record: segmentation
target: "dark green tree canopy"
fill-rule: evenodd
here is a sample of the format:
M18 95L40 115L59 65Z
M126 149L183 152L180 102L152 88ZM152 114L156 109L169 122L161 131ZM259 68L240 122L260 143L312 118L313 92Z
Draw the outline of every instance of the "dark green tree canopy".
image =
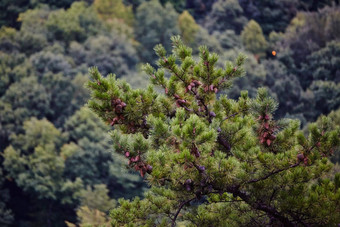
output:
M153 154L166 154L162 162L173 164L174 156L168 155L168 150L191 151L186 134L178 135L174 128L184 131L184 123L196 114L195 120L219 138L218 127L211 126L202 100L211 113L211 124L215 125L220 116L232 116L221 123L222 138L229 142L232 154L222 149L213 138L195 143L202 159L196 158L211 176L212 169L207 163L204 155L208 148L226 154L221 163L227 160L238 166L232 178L247 167L260 169L249 173L256 177L287 166L273 161L274 165L251 162L255 156L240 146L237 129L243 128L250 136L243 137L245 146L249 145L262 152L267 159L268 151L255 141L261 141L257 131L259 126L258 115L252 107L245 113L238 103L240 99L252 104L258 93L258 87L266 87L269 95L279 102L278 108L271 117L276 119L284 117L300 119L305 135L309 134L307 126L318 118L317 127L321 128L326 124L321 114L329 115L333 122L330 130L337 130L337 112L332 112L340 107L339 78L339 26L340 16L339 0L286 0L282 1L260 0L75 0L0 0L0 226L64 226L66 222L69 226L109 225L108 210L119 205L115 200L121 197L129 199L144 192L147 188L140 175L157 182L164 182L164 188L174 191L171 185L157 173L177 167L186 173L179 163L162 168L154 163ZM130 156L126 159L125 152L112 152L112 142L107 134L110 127L99 121L95 114L82 107L90 97L88 91L84 86L88 79L87 74L88 68L95 65L104 77L111 73L116 74L116 78L128 81L132 88L128 89L125 83L119 81L119 100L125 104L113 105L119 114L115 115L110 109L106 114L108 124L113 124L124 133L142 133L148 144L139 158L144 162L131 162L133 148L129 140L135 141L134 134L121 141L128 140ZM206 202L210 196L201 194L202 199L195 199L179 213L177 223L185 219L190 221L179 223L184 226L200 222L204 225L218 225L226 220L215 212L231 217L230 209L236 217L245 217L225 225L241 225L252 218L254 225L268 224L265 214L250 208L242 202L242 209L238 209ZM231 86L230 80L224 85L231 89L219 89L219 73L226 74L225 60L235 60L239 52L244 52L248 57L243 66L247 76L236 77ZM204 79L206 61L200 61L200 45L205 45L208 50L216 52L219 56L210 74L217 76L208 81ZM160 86L147 90L147 75L142 69L141 62L150 62L155 76L164 74L165 87ZM184 44L192 46L192 54L175 53L169 37L174 34L181 34ZM278 197L286 197L276 191L271 204L292 221L295 210L287 212ZM160 42L168 54L162 55L161 60L166 59L170 65L159 65L153 47ZM194 180L189 195L199 192L198 177L189 173L184 178ZM247 30L247 22L253 20L259 23L255 27L242 42L241 31ZM265 187L271 184L270 180L277 182L268 192L285 184L279 179L269 177L264 183ZM332 182L340 167L336 166L331 171L322 175L322 179L329 178ZM269 147L276 145L280 130L285 130L287 126L279 124L273 141ZM40 140L39 130L46 131L46 136L53 134L56 140ZM232 107L231 111L219 106L220 100L226 100ZM182 109L186 112L180 123L172 123ZM256 202L257 194L245 186L241 186ZM331 161L339 160L339 149L335 149ZM176 194L170 201L179 204L180 195ZM177 74L189 79L184 82L173 77ZM171 182L182 185L184 180L177 178ZM170 213L176 214L177 207L170 205ZM325 219L329 220L329 212L320 208L318 212L325 211ZM151 175L144 171L149 165L153 168ZM154 126L160 118L163 124L158 129ZM158 217L158 211L152 208L151 216ZM260 215L264 215L263 222L254 222ZM82 184L71 185L77 179L81 179ZM245 154L245 159L239 159L239 153ZM304 149L297 146L296 150L302 153ZM312 175L311 167L307 166L307 172ZM112 136L119 142L116 131ZM265 195L263 203L269 204ZM242 91L248 90L248 98ZM194 214L193 218L182 214ZM282 172L276 176L286 177ZM245 211L252 214L246 218ZM219 181L209 180L214 185ZM170 200L161 200L166 205ZM288 164L294 164L292 157ZM170 139L179 144L171 144ZM162 90L168 94L159 94ZM278 54L272 55L273 49ZM150 73L149 66L145 68Z
M157 56L153 53L149 52L148 50L153 48L156 45L160 43L169 51L171 47L171 43L169 42L169 38L173 35L179 34L179 29L177 23L177 19L178 15L171 4L166 4L163 6L156 0L151 1L142 3L137 9L136 14L135 35L140 43L138 50L140 58L145 62L150 62L150 64L154 64Z

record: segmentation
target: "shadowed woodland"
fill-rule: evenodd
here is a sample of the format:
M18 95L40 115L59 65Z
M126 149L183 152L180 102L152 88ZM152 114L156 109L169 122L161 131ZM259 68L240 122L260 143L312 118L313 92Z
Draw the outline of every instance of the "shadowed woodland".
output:
M1 0L0 5L0 226L129 226L133 224L139 226L224 226L318 226L339 224L340 200L339 150L340 116L340 8L338 0L287 0L283 1L221 0L87 0L83 1L63 0ZM208 175L223 165L229 176ZM187 172L188 179L181 179L179 170L182 166ZM167 167L174 160L185 163ZM272 191L272 198L264 194L263 190ZM147 87L150 81L156 88ZM264 198L260 203L256 198Z

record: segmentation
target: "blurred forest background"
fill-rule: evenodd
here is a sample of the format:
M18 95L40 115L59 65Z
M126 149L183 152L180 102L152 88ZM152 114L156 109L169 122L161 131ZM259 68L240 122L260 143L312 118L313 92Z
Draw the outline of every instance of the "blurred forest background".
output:
M118 77L126 80L136 87L145 87L148 81L140 69L141 64L148 62L155 65L156 56L152 48L159 43L170 49L170 36L180 34L185 43L193 48L194 54L198 54L197 47L204 44L219 54L221 67L226 60L233 60L239 52L247 53L246 76L235 81L234 86L226 93L233 98L238 98L241 90L248 90L252 97L258 87L267 87L280 104L276 117L300 118L303 127L317 120L322 114L331 116L335 124L340 125L340 9L338 0L210 0L89 0L85 1L63 0L0 0L0 209L0 226L65 226L74 223L106 223L106 215L120 197L131 198L137 195L141 196L147 187L139 176L126 170L124 159L111 151L111 142L106 135L109 128L84 106L89 94L83 85L88 78L87 71L90 66L97 66L102 74L115 73ZM331 160L335 163L340 161L339 150Z

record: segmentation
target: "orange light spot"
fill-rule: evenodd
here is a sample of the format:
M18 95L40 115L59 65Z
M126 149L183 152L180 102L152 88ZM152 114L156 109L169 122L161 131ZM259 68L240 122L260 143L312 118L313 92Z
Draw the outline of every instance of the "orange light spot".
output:
M276 51L272 51L272 55L275 56L276 56Z

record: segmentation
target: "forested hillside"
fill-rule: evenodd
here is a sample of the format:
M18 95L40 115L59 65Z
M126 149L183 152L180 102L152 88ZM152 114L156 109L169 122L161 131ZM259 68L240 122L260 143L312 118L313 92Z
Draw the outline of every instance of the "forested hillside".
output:
M315 121L321 122L321 115L328 115L334 120L334 126L339 125L340 91L340 8L338 0L292 0L280 1L262 0L258 1L246 0L89 0L84 1L62 0L2 0L0 4L0 204L0 226L63 226L82 223L90 223L94 220L105 223L110 209L116 207L116 200L121 197L130 198L143 195L148 186L139 175L125 168L126 160L123 156L112 152L112 142L106 133L113 127L104 123L92 112L85 105L90 96L84 85L88 78L88 67L96 66L102 75L115 74L117 78L126 80L135 88L145 87L149 79L140 66L146 62L156 67L157 56L152 48L161 43L167 51L171 51L171 36L180 35L184 43L193 48L193 58L199 58L198 46L205 45L220 56L217 65L222 66L226 60L234 60L240 52L248 56L245 65L246 76L236 79L226 94L229 98L238 99L242 90L248 90L251 98L255 97L259 87L266 87L271 95L280 105L275 113L276 120L284 117L302 120L302 128ZM340 161L338 149L331 160L335 163Z

